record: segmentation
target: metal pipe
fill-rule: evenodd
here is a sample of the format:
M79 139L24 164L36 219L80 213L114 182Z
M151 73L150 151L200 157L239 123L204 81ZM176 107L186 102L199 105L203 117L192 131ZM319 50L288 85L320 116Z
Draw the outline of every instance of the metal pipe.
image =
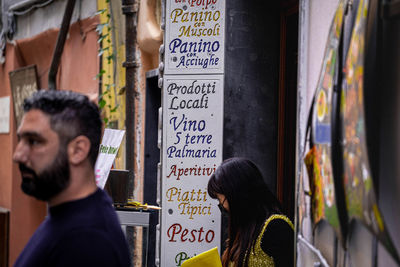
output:
M65 42L69 29L70 23L74 8L76 0L68 0L64 14L56 45L53 55L52 61L49 72L48 79L48 88L51 90L56 90L56 78L58 70L59 64L64 47Z
M135 166L134 162L135 148L134 144L135 138L134 128L135 112L135 98L137 93L135 90L135 76L138 65L136 58L136 40L137 36L136 33L137 19L138 5L135 0L122 0L122 11L125 16L125 24L126 34L125 43L126 61L122 64L126 69L126 141L126 169L130 171L129 192L133 193L135 175Z
M321 264L325 267L329 267L329 265L326 260L318 249L317 249L311 244L301 235L299 234L297 237L300 242L301 242L316 255L319 259ZM315 264L314 265L315 267Z

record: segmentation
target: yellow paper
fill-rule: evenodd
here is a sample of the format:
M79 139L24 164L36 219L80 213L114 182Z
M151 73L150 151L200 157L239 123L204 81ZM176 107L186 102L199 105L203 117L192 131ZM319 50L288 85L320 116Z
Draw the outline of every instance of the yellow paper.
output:
M182 267L222 267L222 265L218 251L217 247L216 247L209 250L195 256L185 261L181 266Z

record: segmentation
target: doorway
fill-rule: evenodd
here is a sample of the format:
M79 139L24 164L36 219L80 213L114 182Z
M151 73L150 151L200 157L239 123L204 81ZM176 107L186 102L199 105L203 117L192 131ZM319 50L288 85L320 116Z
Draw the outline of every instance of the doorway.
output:
M292 221L294 218L294 210L295 202L294 195L295 185L296 155L297 105L297 77L298 55L298 24L299 12L298 14L299 5L298 1L288 0L282 0L281 4L280 29L280 61L279 82L278 105L278 132L277 165L277 196L282 205L283 211Z

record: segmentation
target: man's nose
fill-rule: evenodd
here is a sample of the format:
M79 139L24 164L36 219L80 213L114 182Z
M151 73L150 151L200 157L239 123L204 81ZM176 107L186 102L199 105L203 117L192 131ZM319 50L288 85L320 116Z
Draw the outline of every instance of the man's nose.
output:
M28 158L28 154L29 152L27 146L24 145L23 142L19 141L13 155L13 161L17 163L26 163L26 162Z

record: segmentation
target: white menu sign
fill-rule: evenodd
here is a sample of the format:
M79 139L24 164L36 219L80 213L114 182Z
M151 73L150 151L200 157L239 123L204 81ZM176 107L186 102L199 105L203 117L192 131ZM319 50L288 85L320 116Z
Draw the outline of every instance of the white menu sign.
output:
M199 73L203 74L210 73L218 73L222 74L224 71L224 48L225 26L225 0L168 0L166 6L166 16L165 49L165 74L190 74Z
M111 169L116 156L125 133L125 130L118 130L106 128L104 131L103 137L100 145L99 150L98 156L95 165L95 173L96 183L99 188L104 189Z
M163 102L163 160L161 197L162 201L161 228L161 267L181 266L183 261L200 253L220 245L220 233L221 215L217 206L218 202L210 197L207 192L207 185L209 178L222 161L223 123L223 75L170 75L164 77Z
M8 96L4 97L1 97L0 100L0 133L9 133L10 129L10 97Z

